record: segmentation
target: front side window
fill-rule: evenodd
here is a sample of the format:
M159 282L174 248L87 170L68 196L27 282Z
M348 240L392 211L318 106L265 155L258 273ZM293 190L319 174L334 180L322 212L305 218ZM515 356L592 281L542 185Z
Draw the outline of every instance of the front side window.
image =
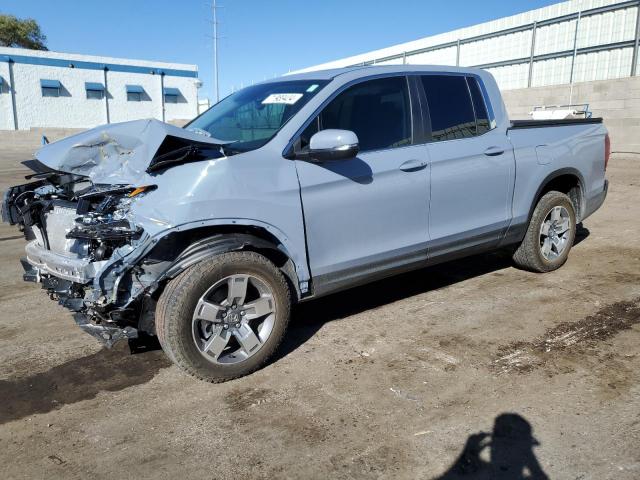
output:
M403 76L399 76L366 81L355 85L342 92L326 106L319 116L319 125L314 125L315 119L301 136L301 147L305 147L311 134L318 128L323 129L341 129L353 131L357 135L361 151L370 151L404 146L412 143L411 113L407 79Z
M319 125L319 116L309 123L309 124L300 135L299 140L299 149L303 151L309 148L310 141L311 137L320 130Z
M465 76L447 75L423 75L421 79L426 96L430 115L433 141L444 141L472 137L476 135L476 121L472 101Z
M142 93L138 92L127 92L127 101L134 102L141 102L142 100Z
M270 82L245 88L225 98L188 125L187 129L205 131L214 138L234 142L228 146L228 151L243 152L259 148L266 144L284 125L295 114L329 82L325 81L312 80Z

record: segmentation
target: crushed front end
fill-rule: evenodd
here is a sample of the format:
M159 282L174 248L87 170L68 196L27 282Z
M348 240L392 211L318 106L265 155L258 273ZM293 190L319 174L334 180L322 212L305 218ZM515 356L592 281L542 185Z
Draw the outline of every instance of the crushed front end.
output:
M74 317L79 326L109 347L120 339L137 337L142 304L134 298L118 298L118 290L122 277L116 274L108 275L124 256L146 239L144 231L133 223L128 213L132 202L152 187L138 188L128 185L106 185L94 184L86 177L52 170L37 160L23 162L34 171L31 183L11 187L4 195L2 210L3 221L19 227L28 242L21 262L24 268L24 280L40 283L52 299L74 312Z
M40 283L52 298L71 310L79 326L108 346L123 338L134 338L140 333L155 334L154 316L155 302L153 295L159 288L159 280L171 263L171 258L156 258L150 252L163 236L184 219L180 215L193 207L190 202L198 178L206 178L211 161L225 156L221 146L231 143L206 136L151 119L100 126L47 145L36 152L35 159L22 162L35 173L26 177L31 183L11 187L3 196L2 221L20 227L27 241L23 263L25 280ZM165 170L196 164L197 175L183 174L172 180L164 174ZM190 201L178 201L170 193L174 189L182 192ZM158 183L164 185L162 194L156 191ZM165 208L156 208L157 204L164 202Z

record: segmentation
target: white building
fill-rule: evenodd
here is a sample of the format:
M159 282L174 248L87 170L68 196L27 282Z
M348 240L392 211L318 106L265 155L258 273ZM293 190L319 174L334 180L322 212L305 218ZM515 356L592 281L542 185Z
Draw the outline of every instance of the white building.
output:
M197 66L192 65L156 62L0 47L0 130L22 130L37 127L87 128L102 124L152 117L163 121L186 120L193 118L198 114L197 90L200 85Z
M432 64L470 66L484 68L493 74L503 90L563 84L635 76L638 71L639 12L640 0L571 0L520 14L353 56L306 68L293 73L348 66L378 64Z

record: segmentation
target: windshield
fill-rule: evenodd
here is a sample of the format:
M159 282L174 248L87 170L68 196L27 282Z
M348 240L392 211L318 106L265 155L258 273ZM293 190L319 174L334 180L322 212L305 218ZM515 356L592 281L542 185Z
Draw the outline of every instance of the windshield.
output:
M232 153L244 152L262 147L280 130L285 123L328 83L327 81L307 80L303 81L287 81L267 83L248 87L226 97L188 125L186 129L209 135L217 139L235 142L224 147Z

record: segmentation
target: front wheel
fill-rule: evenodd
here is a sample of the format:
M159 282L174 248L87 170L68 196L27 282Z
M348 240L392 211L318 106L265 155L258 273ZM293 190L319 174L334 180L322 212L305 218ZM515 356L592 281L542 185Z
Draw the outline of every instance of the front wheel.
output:
M575 239L576 229L576 213L571 199L565 194L555 191L547 192L540 200L534 211L524 239L513 255L513 259L517 266L530 271L539 272L548 272L560 268L566 261Z
M158 301L156 312L156 331L163 349L173 362L188 373L200 379L212 382L220 382L249 374L263 366L275 352L285 334L290 314L290 291L286 280L278 268L262 255L252 252L232 252L219 255L190 267L169 283Z

